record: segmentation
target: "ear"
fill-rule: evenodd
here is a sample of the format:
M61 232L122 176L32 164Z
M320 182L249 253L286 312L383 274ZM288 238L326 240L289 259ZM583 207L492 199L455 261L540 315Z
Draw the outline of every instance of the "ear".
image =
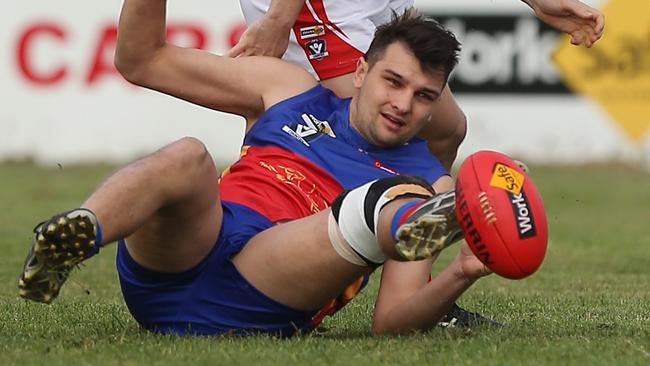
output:
M354 77L353 79L355 88L360 88L364 81L369 69L369 65L368 63L362 55L358 60L356 69L354 73Z

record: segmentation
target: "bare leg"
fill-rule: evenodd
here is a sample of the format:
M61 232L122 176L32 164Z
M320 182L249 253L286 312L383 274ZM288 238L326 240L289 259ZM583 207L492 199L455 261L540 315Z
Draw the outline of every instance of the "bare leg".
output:
M209 252L216 240L220 229L222 213L217 186L217 174L210 156L201 142L192 138L184 138L118 171L103 183L82 206L94 212L102 226L105 244L126 237L127 249L136 261L148 268L161 271L174 272L185 270L196 264Z
M318 309L337 296L353 281L366 271L367 267L355 265L342 258L333 248L327 233L329 209L314 215L273 227L253 237L240 253L233 258L233 262L245 278L266 295L280 302L298 309L309 310ZM389 258L402 261L406 260L395 251L395 239L391 234L389 228L391 219L398 207L412 199L399 199L388 204L380 213L380 224L377 240L385 255Z
M190 268L202 260L214 245L220 229L222 218L222 210L219 200L216 172L209 155L202 143L195 139L185 138L174 143L149 156L130 165L114 174L84 203L82 208L57 215L37 227L31 249L26 259L19 282L19 295L25 298L49 304L58 294L61 286L66 280L71 270L91 253L96 252L99 229L101 225L105 244L128 236L127 248L134 259L145 267L160 271L176 272Z
M418 226L426 230L429 243L452 243L457 230L448 214L453 214L453 192L435 196L425 201L415 198L395 199L384 206L379 213L374 239L362 233L358 226L343 226L356 247L376 260L373 248L379 248L387 259L382 277L373 320L373 333L404 333L433 327L450 308L455 300L479 277L489 273L465 246L459 255L434 278L430 280L431 263L439 251L431 251L429 259L404 263L403 251L398 253L395 236L404 227L409 227L415 231ZM273 227L255 236L233 260L242 275L258 289L275 300L297 309L308 310L318 309L343 292L345 288L366 271L367 267L347 259L335 249L330 240L338 241L335 235L329 235L328 228L329 209L312 216ZM354 215L341 216L342 212L351 208L343 203L336 207L338 225L343 219L358 220ZM394 234L390 228L396 216L401 224ZM371 239L377 247L371 248L359 244L359 240L365 242ZM429 220L436 216L446 217L444 223L433 223ZM415 200L423 203L413 211L407 211ZM351 193L343 199L358 200L358 196ZM437 227L442 227L443 232L433 234ZM335 225L341 235L341 226ZM368 206L362 210L368 213Z
M305 218L278 225L261 232L250 240L241 252L234 256L233 262L242 275L258 289L273 299L297 309L312 310L320 308L328 301L340 294L346 286L365 271L365 267L353 265L339 256L330 243L327 230L329 209Z

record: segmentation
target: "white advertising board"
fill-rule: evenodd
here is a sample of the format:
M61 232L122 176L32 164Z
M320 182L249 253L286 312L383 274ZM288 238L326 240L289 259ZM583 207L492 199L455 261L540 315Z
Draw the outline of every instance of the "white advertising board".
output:
M128 84L113 68L115 33L121 2L117 1L90 2L79 0L61 0L54 5L47 0L30 0L16 3L11 12L3 12L0 16L0 69L2 73L0 88L0 158L33 158L44 164L99 161L122 162L153 151L164 144L187 135L200 137L208 145L217 162L222 164L236 159L243 134L243 120L201 108L182 101ZM230 33L235 32L242 22L238 2L189 0L173 1L169 2L168 21L171 39L176 43L191 46L199 45L216 52L227 50Z
M454 77L457 98L468 117L468 136L461 149L460 158L478 149L495 149L532 162L545 163L573 163L618 161L644 163L650 155L648 132L650 125L650 45L620 49L621 40L630 32L650 35L650 20L641 19L627 31L615 26L633 6L638 14L650 14L650 3L643 1L608 0L590 3L605 10L610 27L618 29L609 41L607 33L594 52L568 47L566 38L539 25L526 6L515 0L446 0L415 2L419 9L428 14L441 15L441 21L456 33L463 44L462 58ZM14 3L11 10L0 15L0 160L30 158L45 164L103 161L123 162L153 151L164 144L184 136L195 136L204 141L220 166L236 160L243 134L242 120L130 85L121 79L112 66L116 24L121 3L60 0L55 5L45 0L30 0ZM202 47L218 53L224 52L241 31L242 19L237 1L169 0L168 21L170 40L179 44ZM571 67L581 63L607 76L623 68L636 70L633 97L614 103L603 91L615 82L620 94L627 92L625 74L613 79L589 77Z

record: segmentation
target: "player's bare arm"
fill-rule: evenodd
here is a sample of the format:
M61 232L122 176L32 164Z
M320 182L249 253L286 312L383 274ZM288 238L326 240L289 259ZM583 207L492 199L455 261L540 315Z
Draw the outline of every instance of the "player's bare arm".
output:
M400 334L429 329L436 325L449 310L454 302L477 280L491 272L471 252L467 245L463 244L459 253L451 263L429 281L429 275L431 267L431 260L412 262L387 261L384 265L381 279L381 283L375 307L372 329L373 334Z
M465 137L467 128L466 117L450 91L449 85L445 85L440 96L432 107L429 121L424 126L419 136L427 141L429 150L438 158L446 169L450 171L456 158L458 149Z
M471 262L473 256L460 255L430 282L430 276L433 259L429 259L413 262L403 262L392 260L386 261L383 268L380 286L375 306L372 329L374 334L394 333L407 333L419 330L426 330L436 325L442 316L446 314L456 299L479 277L487 273L472 271L463 272L462 263ZM444 192L453 189L453 179L448 176L442 176L433 185L435 192ZM474 258L478 263L476 268L483 268L482 263Z
M583 44L587 47L591 47L595 42L599 40L603 33L605 20L603 14L599 11L577 0L522 0L532 8L539 19L557 29L570 35L572 44L577 45Z
M206 51L175 46L166 42L165 32L166 0L126 0L123 5L118 30L118 38L115 61L116 66L125 78L135 84L162 92L211 109L242 115L251 121L267 108L280 101L300 93L315 85L316 81L303 69L274 58L258 57L235 59L215 55Z
M291 28L293 26L304 3L304 0L272 0L269 6L267 13L248 27L241 37L239 41L226 55L230 57L245 56L251 56L255 55L262 56L281 57L287 49L289 41Z

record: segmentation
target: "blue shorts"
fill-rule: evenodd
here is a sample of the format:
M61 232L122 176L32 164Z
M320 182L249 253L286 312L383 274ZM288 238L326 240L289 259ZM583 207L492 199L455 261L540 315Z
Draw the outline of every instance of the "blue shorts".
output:
M136 321L145 328L156 332L183 335L202 335L268 333L280 336L289 336L299 331L311 330L310 321L315 313L296 310L271 299L256 289L242 277L229 258L239 252L254 235L272 226L272 222L245 206L230 202L222 202L224 214L222 228L215 246L201 262L193 268L180 273L162 273L145 268L137 263L129 254L123 241L119 241L116 262L122 291L126 304Z

